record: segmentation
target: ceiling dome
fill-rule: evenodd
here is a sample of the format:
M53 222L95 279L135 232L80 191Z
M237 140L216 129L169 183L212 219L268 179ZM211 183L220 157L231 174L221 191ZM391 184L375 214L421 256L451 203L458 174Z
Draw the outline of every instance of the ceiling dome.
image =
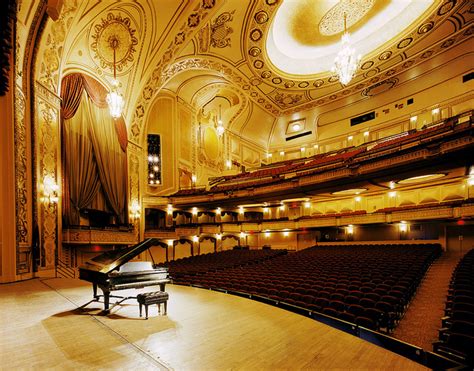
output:
M434 0L398 0L394 1L366 0L351 0L339 1L335 0L315 1L287 0L282 3L275 16L268 33L266 43L267 55L272 64L282 72L294 75L312 75L330 71L335 57L340 47L340 36L344 29L344 16L346 17L348 30L351 34L354 45L358 53L364 56L379 48L402 33L420 18L434 4Z

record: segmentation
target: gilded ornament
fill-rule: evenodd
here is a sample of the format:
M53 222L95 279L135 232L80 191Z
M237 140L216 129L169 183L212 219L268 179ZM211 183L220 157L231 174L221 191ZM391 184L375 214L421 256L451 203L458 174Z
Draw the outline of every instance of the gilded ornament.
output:
M379 60L383 61L386 60L387 60L391 57L392 53L391 51L386 51L381 54L380 53Z
M272 80L273 83L276 84L280 84L282 81L283 80L279 77L274 77Z
M258 69L260 69L264 66L264 62L261 60L256 60L254 63L254 67Z
M448 1L442 5L440 7L438 10L438 15L441 16L442 16L450 11L455 6L456 2L456 0L450 0Z
M271 78L271 72L269 71L264 71L261 73L261 77L265 79L269 78L270 76Z
M262 31L258 29L255 29L251 31L250 36L251 40L255 42L256 42L262 38Z
M101 69L113 69L114 65L114 51L110 46L110 41L112 37L118 39L118 45L115 51L115 67L119 72L124 70L130 62L134 61L135 46L139 43L135 35L136 30L132 28L130 18L124 17L119 14L108 13L106 18L102 18L98 23L93 26L92 41L90 45L95 58L99 60Z
M410 45L414 38L408 37L399 42L397 46L398 49L402 49Z
M433 28L434 24L435 23L431 21L431 22L426 23L422 25L418 28L418 34L423 34L428 32Z
M249 55L253 57L257 57L261 52L260 48L256 47L251 47L249 51Z
M255 21L260 24L262 24L268 21L269 18L267 13L266 12L262 10L262 11L257 12L254 17Z
M298 85L299 88L305 88L310 85L309 84L307 81L302 81L304 82L300 82Z
M284 83L285 88L291 88L295 85L294 81L288 81Z
M225 12L219 15L212 23L210 27L211 29L211 46L219 48L223 48L231 45L231 41L229 36L234 30L225 23L233 21L233 14L235 13L235 9L231 12Z
M324 83L324 81L322 80L317 80L312 84L317 88L323 85Z

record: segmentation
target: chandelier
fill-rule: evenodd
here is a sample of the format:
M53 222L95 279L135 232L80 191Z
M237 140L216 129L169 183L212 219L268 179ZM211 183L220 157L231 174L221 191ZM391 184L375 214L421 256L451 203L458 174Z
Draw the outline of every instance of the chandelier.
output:
M338 53L334 61L334 65L331 71L336 73L338 77L341 84L346 85L351 81L355 73L359 67L361 59L361 55L355 56L355 49L351 45L350 35L347 31L346 26L346 13L344 13L344 32L341 39L342 45L342 49Z
M221 113L221 105L219 105L219 116L218 118L216 130L219 137L223 135L225 131L225 127L224 129Z
M116 49L118 48L119 42L118 38L115 36L111 36L109 40L110 46L113 50L113 66L114 78L111 84L112 86L111 91L107 94L106 99L109 109L111 116L115 119L121 117L124 104L123 96L119 93L118 88L119 83L116 77Z

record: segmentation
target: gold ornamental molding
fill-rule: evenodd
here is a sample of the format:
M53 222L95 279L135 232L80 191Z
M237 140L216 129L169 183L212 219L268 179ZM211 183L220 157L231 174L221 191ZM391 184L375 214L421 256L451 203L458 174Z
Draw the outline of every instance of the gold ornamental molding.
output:
M137 243L137 236L134 232L116 231L92 230L70 229L64 229L62 235L63 243L72 244L122 244L129 245Z

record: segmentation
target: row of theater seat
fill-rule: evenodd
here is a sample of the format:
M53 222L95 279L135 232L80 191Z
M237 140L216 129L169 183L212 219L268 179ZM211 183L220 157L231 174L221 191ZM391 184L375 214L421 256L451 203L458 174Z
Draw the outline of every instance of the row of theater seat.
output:
M228 250L218 253L210 253L189 257L179 259L166 263L161 264L161 266L168 266L170 274L175 280L179 280L182 275L193 275L238 266L242 266L248 264L261 262L267 259L288 253L285 250L237 250Z
M433 344L434 351L438 353L474 367L474 249L468 252L460 261L454 271L450 283L445 310L445 316L442 320L442 327L439 332L439 341Z
M200 274L180 272L180 276L175 278L175 283L242 293L249 296L257 296L277 304L322 313L375 330L391 332L403 315L427 268L440 251L440 245L407 246L399 245L383 246L379 245L342 247L338 246L326 247L316 247L266 260L256 264ZM171 268L169 273L174 276Z

